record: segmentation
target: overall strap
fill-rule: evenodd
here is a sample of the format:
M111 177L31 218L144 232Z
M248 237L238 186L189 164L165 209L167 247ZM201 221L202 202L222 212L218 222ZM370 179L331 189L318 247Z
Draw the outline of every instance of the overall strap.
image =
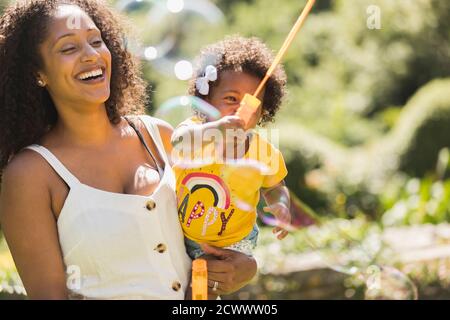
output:
M76 185L80 183L78 179L57 159L57 157L46 148L39 145L35 144L24 148L29 149L34 151L40 154L49 164L55 171L67 184L71 188Z
M163 173L163 169L160 166L154 155L152 151L148 146L146 142L138 128L137 128L133 122L126 117L124 117L129 124L134 130L138 136L141 142L148 153L151 157L156 165L159 173L161 177ZM153 135L152 136L150 132L149 133L151 136L156 145L157 145L157 143L154 138Z
M159 129L156 123L155 118L152 117L147 115L141 115L139 117L143 123L144 123L156 146L161 157L164 161L166 165L170 166L170 163L169 158L163 144Z

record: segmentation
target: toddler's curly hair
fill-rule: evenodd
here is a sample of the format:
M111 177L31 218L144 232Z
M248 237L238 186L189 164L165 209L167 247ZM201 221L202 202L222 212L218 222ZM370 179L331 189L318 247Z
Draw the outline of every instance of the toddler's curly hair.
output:
M262 80L274 59L273 52L259 39L255 37L247 38L237 35L225 37L225 39L216 43L209 45L202 49L200 55L197 59L194 75L189 83L188 94L202 98L206 98L196 89L196 80L204 75L206 66L211 65L216 66L218 73L218 80L209 83L211 89L208 95L219 85L221 72L228 70L248 73L257 77ZM286 85L287 79L286 74L282 65L278 65L266 85L264 97L262 104L262 116L260 124L264 124L269 122L273 122L275 115L279 108L286 93Z

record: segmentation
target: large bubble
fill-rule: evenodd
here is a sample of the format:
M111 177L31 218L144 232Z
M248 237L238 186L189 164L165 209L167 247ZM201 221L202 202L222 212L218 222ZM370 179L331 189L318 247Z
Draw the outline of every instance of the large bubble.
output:
M131 52L144 61L150 62L154 68L165 75L174 76L181 80L186 80L191 77L193 69L192 58L197 55L200 47L214 40L207 37L205 30L210 31L224 23L224 16L220 9L212 2L205 0L121 0L116 3L116 7L131 18L139 40L138 42L129 40L127 44Z
M365 286L365 299L417 299L417 289L413 282L403 273L389 264L387 259L379 259L383 252L382 229L377 224L364 224L362 220L355 219L351 220L340 218L321 217L290 191L291 203L290 211L292 218L290 223L284 223L268 212L264 211L264 206L258 206L257 210L258 216L263 224L273 227L280 227L292 233L297 232L303 232L307 245L316 252L327 267L356 279ZM253 211L255 206L245 199L251 199L251 193L254 192L255 177L267 174L270 169L264 162L243 157L234 159L226 159L226 165L223 169L223 178L233 185L239 184L242 190L241 194L242 198L232 195L233 203L243 211ZM194 112L201 114L211 120L220 119L220 114L217 109L200 98L191 96L180 96L168 100L159 107L155 116L168 121L175 127L181 122L192 116ZM192 168L209 165L213 161L209 158L200 158L200 162L182 159L176 165L187 168Z
M212 121L216 120L220 118L220 112L213 106L204 100L199 98L195 96L190 96L184 95L171 98L166 101L158 107L155 113L155 117L160 118L168 122L175 127L185 120L192 117L196 114L200 114L205 117L206 117Z
M356 220L322 218L293 194L291 192L291 211L293 218L292 224L286 225L280 224L273 216L261 210L257 210L261 221L270 226L280 226L291 232L295 232L301 229L303 236L302 238L313 251L318 254L322 262L329 268L335 271L349 276L360 285L365 286L365 299L408 300L418 298L417 288L407 275L389 264L389 249L384 247L382 239L382 230L377 225L365 224L363 220Z

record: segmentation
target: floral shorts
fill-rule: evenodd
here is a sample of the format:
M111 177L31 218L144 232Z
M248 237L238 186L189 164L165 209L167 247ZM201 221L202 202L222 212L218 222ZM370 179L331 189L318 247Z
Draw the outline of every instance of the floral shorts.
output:
M250 234L243 239L229 246L222 248L224 249L228 249L243 253L249 256L253 256L252 251L256 247L259 230L257 224L255 224ZM191 259L196 259L205 254L198 243L185 237L185 244L187 252Z

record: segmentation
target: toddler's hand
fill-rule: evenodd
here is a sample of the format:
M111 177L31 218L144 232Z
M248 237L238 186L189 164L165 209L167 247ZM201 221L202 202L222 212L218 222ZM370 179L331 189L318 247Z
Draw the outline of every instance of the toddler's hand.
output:
M226 116L216 121L216 128L220 130L222 134L222 139L217 142L216 143L218 147L223 148L223 154L225 158L233 159L240 158L244 155L245 151L245 143L247 138L246 133L244 129L244 121L240 117L236 116ZM241 148L237 146L243 146Z
M288 232L286 228L291 222L291 216L289 208L287 208L285 204L279 202L263 208L263 210L272 214L273 214L279 223L279 225L273 228L273 233L278 233L277 239L281 240L287 236Z
M219 129L223 131L227 129L240 129L244 130L244 123L242 119L240 117L236 116L226 116L216 121Z

